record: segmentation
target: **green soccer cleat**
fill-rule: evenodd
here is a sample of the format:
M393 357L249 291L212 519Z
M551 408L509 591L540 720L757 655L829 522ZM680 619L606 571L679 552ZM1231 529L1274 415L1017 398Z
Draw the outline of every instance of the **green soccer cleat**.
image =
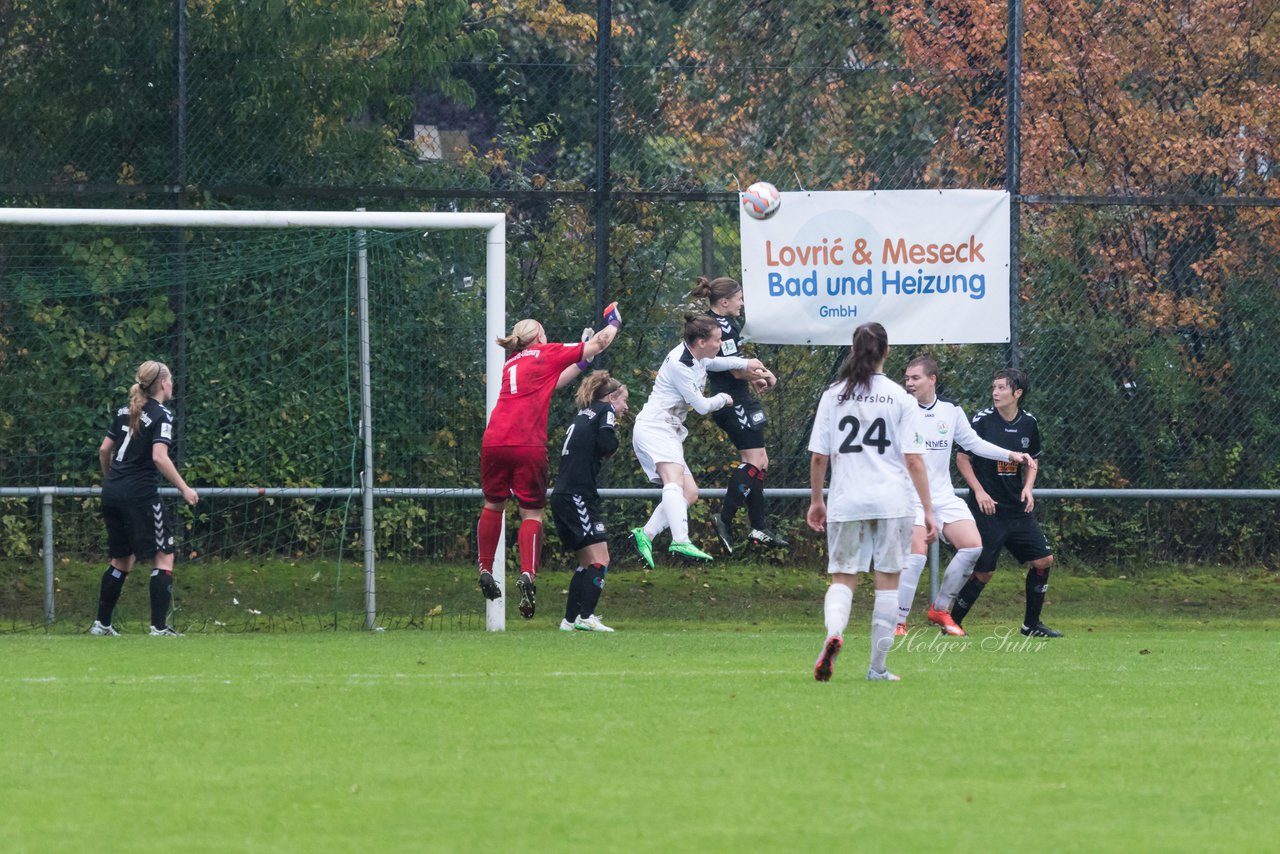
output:
M631 530L632 537L637 551L641 557L650 569L654 568L652 544L649 538L645 533L643 527L638 527Z
M691 542L677 542L673 541L669 547L669 552L689 559L703 561L712 561L713 559L711 555L703 551Z

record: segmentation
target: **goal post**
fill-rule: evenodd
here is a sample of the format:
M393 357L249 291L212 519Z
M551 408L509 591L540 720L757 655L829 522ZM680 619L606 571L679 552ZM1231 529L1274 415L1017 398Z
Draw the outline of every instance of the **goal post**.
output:
M394 231L477 230L485 232L485 407L486 421L497 400L506 354L496 341L505 334L506 274L505 213L461 212L282 211L0 208L0 225L35 227L156 228L301 229L350 231L357 235L360 251L357 281L358 288L360 363L360 436L364 451L359 482L362 497L366 628L373 629L376 624L375 548L372 503L375 492L372 451L374 430L369 351L369 310L368 271L364 236L367 231ZM505 596L486 604L486 630L505 630ZM493 573L505 594L505 535L500 542ZM199 491L208 496L243 494L243 489L206 486ZM50 549L46 548L45 563L51 562Z

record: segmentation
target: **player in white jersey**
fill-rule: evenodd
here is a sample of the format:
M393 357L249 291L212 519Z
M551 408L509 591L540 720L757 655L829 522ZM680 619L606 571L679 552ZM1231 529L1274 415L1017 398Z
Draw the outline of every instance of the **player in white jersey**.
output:
M646 525L631 530L636 548L649 567L653 567L652 540L664 530L671 528L672 538L669 551L687 558L710 561L711 556L693 544L689 538L687 510L698 499L698 487L684 458L683 443L688 434L684 422L690 408L705 416L734 402L727 392L707 397L702 394L709 367L718 370L743 370L758 374L765 369L759 360L736 357L716 357L721 345L722 329L709 315L689 315L685 317L683 341L668 354L658 372L650 395L636 419L633 430L633 449L649 481L663 484L662 497Z
M924 458L926 452L917 403L905 390L882 374L889 347L885 327L873 322L860 325L853 334L851 351L839 370L838 379L820 398L809 445L811 456L811 502L806 519L813 531L827 531L829 586L823 605L827 636L814 667L815 680L829 681L835 659L842 647L858 576L874 567L875 599L873 607L869 680L900 681L885 666L897 619L898 578L910 550L914 522L913 495L923 507L927 539L933 539L937 532ZM822 495L828 467L832 470L829 503Z
M955 495L950 470L953 443L971 454L989 459L1034 466L1036 461L1026 454L1002 448L978 437L959 405L936 395L938 365L930 355L913 358L906 367L904 382L906 390L918 401L926 445L926 469L933 506L942 538L957 550L946 569L936 597L927 613L929 621L939 626L946 634L962 636L966 633L951 617L950 610L954 598L971 573L982 550L982 542L973 516L964 501ZM927 547L922 506L916 501L914 534L906 566L899 577L899 609L897 635L907 635L906 623L926 560Z

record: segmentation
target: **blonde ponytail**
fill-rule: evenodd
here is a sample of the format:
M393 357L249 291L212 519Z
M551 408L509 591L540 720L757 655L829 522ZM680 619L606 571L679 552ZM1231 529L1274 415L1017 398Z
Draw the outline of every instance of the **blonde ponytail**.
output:
M524 319L515 324L509 336L496 338L496 343L510 354L523 350L544 334L543 326L537 321L532 319Z
M154 396L153 392L162 381L169 376L169 369L163 363L156 361L146 361L138 369L135 376L135 382L129 390L129 412L130 416L129 427L131 433L136 433L143 406L148 398Z

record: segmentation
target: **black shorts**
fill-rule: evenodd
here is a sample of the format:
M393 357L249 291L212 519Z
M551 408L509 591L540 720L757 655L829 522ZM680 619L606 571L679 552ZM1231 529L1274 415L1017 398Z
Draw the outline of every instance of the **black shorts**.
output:
M563 493L555 493L550 498L549 503L557 532L566 550L577 551L593 544L607 542L606 528L599 498Z
M121 558L132 555L139 560L148 560L159 552L174 554L174 540L168 512L160 498L123 500L104 495L102 505L102 512L107 531L109 558Z
M1030 514L1017 517L1002 517L998 515L987 515L975 509L974 516L982 542L982 551L974 568L974 572L991 572L995 570L1000 550L1007 548L1017 561L1024 564L1053 554L1048 542L1036 518Z
M738 450L765 448L764 430L766 419L763 409L759 401L753 398L740 405L727 406L713 413L713 420L727 435Z

